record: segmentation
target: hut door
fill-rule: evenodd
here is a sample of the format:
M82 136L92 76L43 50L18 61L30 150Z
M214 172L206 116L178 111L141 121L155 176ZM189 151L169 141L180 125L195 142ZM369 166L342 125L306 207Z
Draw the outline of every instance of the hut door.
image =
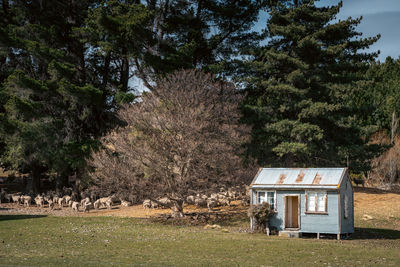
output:
M285 199L285 228L299 228L299 197L297 196L286 196Z

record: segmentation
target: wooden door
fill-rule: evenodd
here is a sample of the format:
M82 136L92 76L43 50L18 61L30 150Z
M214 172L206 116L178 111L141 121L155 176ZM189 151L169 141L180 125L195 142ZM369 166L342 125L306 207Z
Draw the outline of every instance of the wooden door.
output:
M285 199L285 228L299 228L299 197L297 196L286 196Z

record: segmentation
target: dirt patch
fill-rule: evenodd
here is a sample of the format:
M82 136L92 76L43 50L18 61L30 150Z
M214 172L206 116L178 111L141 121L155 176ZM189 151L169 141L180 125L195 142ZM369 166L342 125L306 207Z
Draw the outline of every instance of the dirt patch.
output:
M51 211L48 207L41 208L35 207L37 206L24 207L20 205L11 203L4 203L0 205L0 215L15 214L49 215L58 216L115 216L124 217L147 218L159 217L168 219L171 213L170 209L144 209L142 205L136 205L128 207L124 207L119 205L113 206L110 210L105 208L97 210L92 210L88 212L74 212L71 208L67 207L61 209L57 207ZM193 205L188 205L183 208L186 214L209 214L208 216L214 217L213 215L232 213L233 214L247 212L247 207L240 205L240 201L233 201L231 207L225 206L216 208L209 213L207 208L199 208Z

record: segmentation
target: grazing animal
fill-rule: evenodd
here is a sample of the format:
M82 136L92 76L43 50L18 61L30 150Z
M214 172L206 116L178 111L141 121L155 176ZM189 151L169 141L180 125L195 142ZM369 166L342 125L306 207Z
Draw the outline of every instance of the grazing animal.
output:
M207 207L209 211L212 211L212 209L218 206L218 200L213 198L209 198L208 200L207 198Z
M80 203L75 201L72 201L71 205L72 209L73 210L77 212L79 211L79 207Z
M37 206L39 207L43 207L44 205L44 198L39 195L34 199Z
M206 207L207 205L207 199L196 197L195 201L195 205L199 207Z
M129 201L121 200L121 205L127 207L132 205L133 204Z
M31 198L32 200L31 196L22 196L21 198L21 202L22 202L24 206L29 207L29 206L31 202Z
M228 198L221 198L218 200L220 205L225 205L230 206L230 199Z
M50 199L48 201L50 211L51 210L55 209L54 208L54 201Z
M161 208L169 208L169 207L171 204L171 200L169 198L165 197L158 199L158 203L159 202L162 204L158 206L161 206Z
M21 196L17 194L15 194L11 195L11 196L13 203L20 203L20 200Z
M106 201L105 205L106 204L107 209L111 209L113 203L111 199L110 198Z
M156 209L157 207L158 209L159 205L157 202L151 201L151 207Z
M12 201L12 195L10 194L5 194L4 199L9 203L13 202Z
M61 210L62 208L65 203L65 199L62 197L60 198L58 198L58 204L60 208Z
M89 212L90 210L93 206L94 205L90 202L85 202L83 205L83 211L86 212L86 211Z
M87 198L82 199L80 203L81 206L83 207L85 203L87 203L91 202L89 197L85 197Z
M105 197L98 199L98 200L100 204L100 206L104 207L108 207L107 206L106 202L109 200L109 197Z
M209 196L211 197L209 198L218 199L219 194L215 193L213 193ZM221 195L222 195L222 194L221 193Z
M186 203L189 204L195 204L195 197L192 195L188 196L186 199Z
M71 197L72 196L66 195L62 198L64 198L64 203L69 204L70 199L71 201Z
M94 209L98 210L100 207L101 206L100 199L97 200L93 203Z
M147 199L143 201L143 205L144 209L147 209L152 208L151 201L150 199Z

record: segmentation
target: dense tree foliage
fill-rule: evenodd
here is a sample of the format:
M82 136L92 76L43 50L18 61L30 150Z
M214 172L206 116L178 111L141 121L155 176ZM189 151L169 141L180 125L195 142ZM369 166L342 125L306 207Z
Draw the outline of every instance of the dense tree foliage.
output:
M121 92L127 92L129 77L137 77L147 88L151 89L157 77L176 70L198 68L213 72L220 75L228 74L234 71L234 66L233 62L237 62L236 57L240 55L243 50L256 45L263 35L250 29L258 19L259 12L265 5L264 1L243 0L239 1L223 1L207 0L187 1L177 0L165 1L161 0L139 1L104 0L94 5L90 9L87 25L84 29L88 41L93 48L90 52L94 65L100 64L97 68L103 79L107 76L113 81L111 69L117 69L122 83ZM98 54L103 56L100 60Z
M98 87L96 83L91 83L90 79L93 73L87 65L87 49L73 29L77 27L81 27L85 22L90 1L69 2L57 1L3 1L1 16L2 78L2 139L5 143L2 159L3 166L24 172L29 171L34 179L33 189L38 190L38 182L42 172L46 172L61 181L74 173L81 175L85 167L86 159L97 142L97 138L110 126L112 116L109 98L112 94Z
M354 170L367 167L365 159L371 156L366 143L369 137L362 137L362 125L357 124L358 111L352 103L356 85L364 79L363 73L368 69L368 65L378 54L359 52L377 41L379 36L371 38L359 38L361 34L355 31L355 27L361 22L361 18L355 19L349 18L342 21L334 21L335 17L342 5L327 7L316 7L313 1L303 1L278 1L271 3L270 18L267 24L268 35L270 39L267 44L254 52L253 59L248 65L248 70L245 75L248 96L244 106L245 120L253 125L253 138L250 153L256 156L262 165L283 166L343 166L349 161Z
M373 62L365 74L367 82L360 85L360 89L355 97L355 101L354 102L362 112L362 119L365 124L374 125L376 130L385 130L390 132L391 143L393 143L395 136L398 131L398 119L400 112L400 59L395 60L389 57L383 63L379 62Z
M146 65L152 67L153 73L161 75L175 70L198 68L221 75L226 75L235 71L237 59L245 50L257 45L263 35L251 28L258 19L259 11L266 6L266 1L258 0L197 0L193 1L181 0L146 0L148 10L154 15L152 19L152 28L155 35L156 43L148 50L151 56L145 64L135 64L136 68L140 70ZM141 77L146 80L143 74Z

